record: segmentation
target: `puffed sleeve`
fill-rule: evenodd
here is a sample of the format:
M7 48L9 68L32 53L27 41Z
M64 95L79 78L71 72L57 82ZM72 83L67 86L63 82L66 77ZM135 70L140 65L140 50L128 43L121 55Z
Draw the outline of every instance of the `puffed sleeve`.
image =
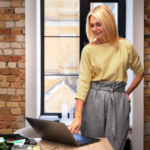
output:
M90 85L92 74L92 67L90 63L90 59L87 46L85 46L82 51L80 64L79 77L78 84L77 93L75 98L77 99L81 99L81 100L85 101L87 96L88 90L89 92Z
M140 59L140 58L137 52L131 43L130 47L131 45L131 49L129 57L129 66L134 73L136 75L140 74L144 72L144 70L141 64Z

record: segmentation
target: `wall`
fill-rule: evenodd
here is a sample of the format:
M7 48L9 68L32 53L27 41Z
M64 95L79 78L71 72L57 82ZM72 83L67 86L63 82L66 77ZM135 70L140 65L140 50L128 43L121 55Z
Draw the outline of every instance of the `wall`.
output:
M6 133L8 134L12 133L19 128L23 128L24 126L25 104L25 1L23 0L14 1L8 0L1 0L0 3L0 133Z

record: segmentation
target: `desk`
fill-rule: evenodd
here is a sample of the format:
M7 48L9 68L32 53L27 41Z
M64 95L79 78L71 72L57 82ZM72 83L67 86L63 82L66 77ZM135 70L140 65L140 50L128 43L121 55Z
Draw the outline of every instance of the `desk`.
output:
M102 139L98 142L91 144L79 147L69 146L71 145L66 145L58 143L48 141L42 140L39 138L35 138L35 140L36 140L38 144L36 144L44 148L50 148L59 147L59 150L113 150L113 149L109 142L107 138L100 138Z

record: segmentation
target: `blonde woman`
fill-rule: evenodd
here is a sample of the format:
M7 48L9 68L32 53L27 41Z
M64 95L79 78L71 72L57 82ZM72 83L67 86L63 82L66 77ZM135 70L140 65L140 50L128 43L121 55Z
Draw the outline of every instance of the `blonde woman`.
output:
M79 79L76 98L76 106L75 117L69 129L72 135L76 129L77 134L81 126L81 134L85 136L92 137L106 137L110 142L114 150L122 150L124 146L126 139L129 126L130 100L129 95L138 85L142 79L144 70L141 64L139 56L133 46L126 40L119 37L118 35L114 17L111 11L106 5L101 5L95 8L87 15L86 31L89 42L83 49L81 58ZM133 81L129 88L125 92L125 87L127 80L127 71L130 67L136 76Z

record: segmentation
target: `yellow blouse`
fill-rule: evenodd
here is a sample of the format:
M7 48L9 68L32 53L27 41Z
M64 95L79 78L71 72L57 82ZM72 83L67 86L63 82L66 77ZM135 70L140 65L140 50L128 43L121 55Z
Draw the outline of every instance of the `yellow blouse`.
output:
M134 48L129 42L124 40L120 40L119 42L119 46L118 48L114 46L109 43L107 43L100 45L86 45L83 49L81 57L80 65L80 69L78 85L76 97L74 98L79 99L85 100L90 87L90 82L93 81L122 81L127 82L127 71L130 67L132 71L133 71L135 75L143 73L144 71L143 67L141 65L140 58L138 54Z

